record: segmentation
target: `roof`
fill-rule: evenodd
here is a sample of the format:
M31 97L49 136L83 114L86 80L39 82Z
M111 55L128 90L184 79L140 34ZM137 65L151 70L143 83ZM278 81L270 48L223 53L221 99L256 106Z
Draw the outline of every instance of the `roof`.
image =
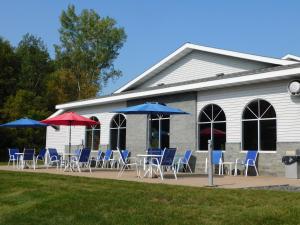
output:
M221 49L209 47L187 43L186 43L174 52L144 72L140 75L123 86L113 93L120 93L129 89L135 85L137 85L152 77L186 55L195 50L212 53L227 56L243 59L260 62L267 63L275 65L288 65L293 64L298 62L284 59L278 59L270 57L260 56L251 54L243 53L232 51Z
M291 55L293 54L288 54L283 57L281 58L285 60L290 60L300 62L300 57L299 56Z
M300 63L295 63L297 64L289 65L279 66L249 71L240 72L228 74L221 76L217 76L195 80L176 83L167 85L151 87L140 90L135 90L103 96L96 98L87 99L78 101L70 102L63 104L57 105L56 108L60 110L65 110L73 108L90 106L130 100L140 98L144 98L166 94L173 94L192 91L208 90L208 89L225 87L246 84L266 81L273 80L277 80L291 77L300 76Z

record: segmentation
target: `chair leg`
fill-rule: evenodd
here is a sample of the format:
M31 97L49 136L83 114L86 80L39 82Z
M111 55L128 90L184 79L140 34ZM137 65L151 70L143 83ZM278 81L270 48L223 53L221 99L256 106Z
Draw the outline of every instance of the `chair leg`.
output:
M158 165L158 169L160 173L161 179L162 181L163 179L163 174L162 170L164 169L160 168L162 167Z
M177 180L176 170L173 166L173 170L172 168L174 175L175 179Z
M208 172L208 162L206 157L205 170L206 175Z
M257 176L259 176L259 175L256 165L254 165L254 166Z
M237 162L235 165L234 176L237 176Z
M192 173L191 167L190 166L188 162L187 165L186 163L188 170L189 168L190 173Z
M247 176L248 172L248 164L247 162L245 172L245 176Z
M181 166L180 162L178 162L177 167L177 174L179 172L180 164Z

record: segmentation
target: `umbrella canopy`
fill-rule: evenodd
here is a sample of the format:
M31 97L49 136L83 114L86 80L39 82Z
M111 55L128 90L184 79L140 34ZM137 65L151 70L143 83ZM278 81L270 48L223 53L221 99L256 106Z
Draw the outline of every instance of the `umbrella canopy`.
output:
M220 130L213 128L213 132L214 136L221 137L219 136L224 136L226 133ZM200 134L206 136L210 136L211 134L211 128L207 127L209 128L206 128L200 131Z
M6 127L15 128L19 128L36 127L45 127L49 125L38 121L27 118L23 118L18 120L13 121L0 125L0 127Z
M97 125L100 123L95 121L80 115L74 112L67 112L60 115L56 116L55 117L43 120L41 122L52 125L64 125L69 126L69 154L71 151L71 126L88 126ZM69 155L69 159L70 161L70 157Z
M140 114L155 115L159 114L160 115L164 115L183 114L187 114L189 113L185 112L180 109L174 108L167 106L164 104L156 102L148 102L143 104L142 104L125 108L119 109L112 112L116 113L133 114Z
M80 115L74 112L67 112L65 113L54 117L40 121L47 124L56 125L77 126L90 126L99 124L100 123L95 121Z

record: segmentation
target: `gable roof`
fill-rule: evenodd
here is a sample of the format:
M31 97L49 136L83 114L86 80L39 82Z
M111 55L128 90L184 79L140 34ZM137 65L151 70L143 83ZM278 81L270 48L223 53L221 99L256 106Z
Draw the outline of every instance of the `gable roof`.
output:
M281 58L285 60L290 60L300 62L300 57L299 56L291 55L293 54L288 54L283 57Z
M188 81L166 85L161 86L149 87L142 90L135 90L103 96L96 98L82 100L61 104L56 106L56 109L62 110L66 110L79 107L84 107L125 101L133 99L151 97L155 96L180 93L184 92L206 90L215 88L219 88L233 86L260 82L272 80L275 80L298 77L300 76L300 62L292 65L278 66L269 68L259 69L228 74L221 76L216 76L192 81Z
M178 60L194 50L212 53L227 56L248 60L277 65L288 65L296 63L295 61L280 59L255 55L220 49L203 46L193 44L189 43L186 43L174 52L138 76L120 88L113 93L120 93L127 90L132 87L136 85L140 84L144 81L147 80L153 76L166 68Z

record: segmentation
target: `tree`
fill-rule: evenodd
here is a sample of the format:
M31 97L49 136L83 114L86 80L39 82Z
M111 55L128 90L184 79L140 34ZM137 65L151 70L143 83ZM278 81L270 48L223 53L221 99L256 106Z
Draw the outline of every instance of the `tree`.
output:
M18 79L17 86L18 89L30 90L39 95L41 95L45 92L47 76L54 71L54 64L50 58L48 51L46 47L41 38L29 34L25 34L19 43L16 49L16 54L20 61L20 71L18 75Z
M7 41L0 37L0 109L1 109L5 101L9 95L14 94L15 94L17 77L19 70L19 62L13 48L8 41ZM3 118L3 116L1 116L0 121L1 123L1 118Z
M77 99L92 97L96 96L101 91L103 86L111 79L114 79L121 76L121 71L115 69L113 62L119 54L119 51L126 39L125 29L116 27L116 21L109 17L101 17L93 10L84 10L78 15L76 14L74 5L69 5L66 11L63 11L60 17L61 27L59 30L60 36L60 45L55 46L57 62L60 68L67 69L72 73L76 80Z

